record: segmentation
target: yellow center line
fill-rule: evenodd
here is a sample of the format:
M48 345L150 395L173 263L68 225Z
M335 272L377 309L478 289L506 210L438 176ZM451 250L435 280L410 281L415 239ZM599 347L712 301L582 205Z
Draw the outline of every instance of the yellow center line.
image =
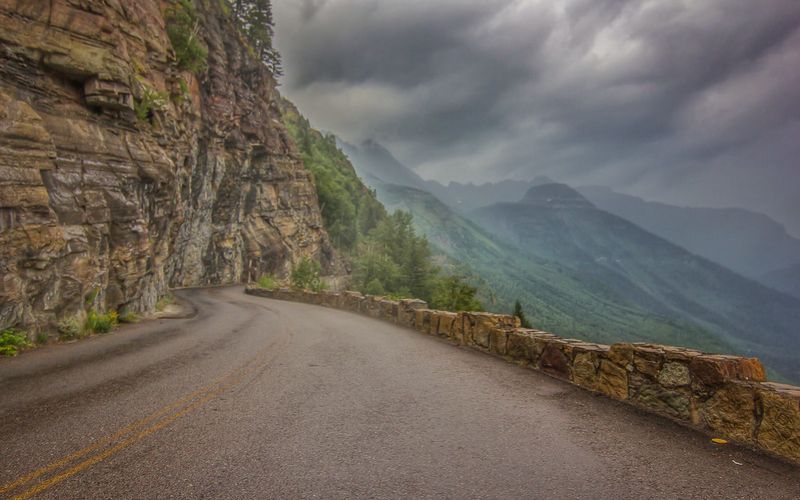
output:
M79 463L71 468L13 497L16 500L21 500L29 498L55 485L89 467L115 454L125 448L165 427L174 421L196 409L214 398L228 388L224 387L216 391L211 393L180 411L167 417L151 427L144 430L139 433L124 440L112 447Z
M203 404L241 380L252 366L269 347L269 346L259 352L244 365L220 378L216 382L187 395L172 403L102 439L93 444L75 452L0 487L0 494L10 491L55 470L65 466L72 462L105 446L149 423L165 415L184 404L198 397L205 395L203 398L161 421L157 424L109 449L81 463L65 472L26 491L16 498L26 498L60 482L91 465L100 461L144 437L151 434L164 426ZM227 379L235 378L226 384Z

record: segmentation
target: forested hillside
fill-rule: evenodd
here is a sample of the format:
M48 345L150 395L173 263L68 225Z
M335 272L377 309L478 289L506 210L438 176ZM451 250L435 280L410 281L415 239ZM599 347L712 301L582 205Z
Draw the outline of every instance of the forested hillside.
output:
M561 335L603 342L628 341L646 341L689 346L716 352L725 352L731 349L717 336L704 329L685 321L651 312L622 297L603 283L573 269L545 259L534 257L505 242L455 212L428 192L404 186L383 185L378 188L379 195L388 208L408 210L413 216L415 227L427 236L436 249L452 261L452 265L466 269L480 284L480 297L491 311L510 313L516 300L520 301L529 320L535 326Z
M287 100L282 100L281 105L283 121L301 153L304 164L313 173L324 223L334 245L346 259L347 269L351 272L350 287L370 294L420 298L439 308L455 310L479 310L483 307L474 297L478 289L464 281L461 276L443 272L434 262L427 238L414 230L411 213L399 211L389 214L373 192L363 184L347 157L338 147L334 136L323 134L312 127L307 119Z

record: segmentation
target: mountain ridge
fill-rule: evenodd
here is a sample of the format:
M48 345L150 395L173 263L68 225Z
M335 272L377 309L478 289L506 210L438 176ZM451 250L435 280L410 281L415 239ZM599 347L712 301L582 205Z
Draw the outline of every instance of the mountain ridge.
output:
M739 353L761 355L767 363L793 378L800 378L796 357L787 353L796 352L800 347L796 326L800 320L800 301L786 294L776 291L684 249L620 217L597 208L529 204L522 201L500 203L472 211L473 219L489 232L516 245L523 252L559 262L608 284L619 295L653 312L685 318L715 332L735 345Z

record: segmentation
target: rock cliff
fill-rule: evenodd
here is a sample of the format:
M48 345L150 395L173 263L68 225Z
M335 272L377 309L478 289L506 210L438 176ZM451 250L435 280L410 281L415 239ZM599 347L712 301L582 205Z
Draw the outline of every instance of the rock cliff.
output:
M201 35L208 50L208 69L197 75L179 69L166 29L164 12L170 3L153 0L0 0L0 327L16 325L34 329L47 327L62 317L82 314L87 308L150 311L169 287L241 282L267 272L285 273L301 256L313 256L330 266L334 258L322 222L313 181L280 123L275 79L263 65L254 59L219 1L196 2Z

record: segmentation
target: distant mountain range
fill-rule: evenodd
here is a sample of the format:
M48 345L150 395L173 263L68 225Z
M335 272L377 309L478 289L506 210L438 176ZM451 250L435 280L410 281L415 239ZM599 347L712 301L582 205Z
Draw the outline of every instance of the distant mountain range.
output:
M706 257L715 251L712 242L703 242L703 224L698 222L692 231L687 229L682 237L690 242L693 234L700 242L688 250L671 238L650 228L680 208L662 204L646 205L654 213L641 209L636 222L604 209L619 194L595 188L583 188L590 196L548 179L477 185L452 183L447 186L421 179L376 142L361 147L343 146L361 177L376 190L379 198L389 209L402 208L413 213L416 226L442 253L459 262L485 281L490 294L489 305L500 311L519 298L541 327L563 335L572 335L597 341L640 340L692 346L707 350L757 355L784 377L800 382L800 300L746 278ZM747 275L780 285L781 289L791 292L792 280L792 239L771 219L744 211L734 211L741 226L734 240L745 239L750 248L726 249L725 258L748 271ZM728 211L697 209L699 214L709 214L705 223L718 228ZM775 276L765 276L759 271L784 263L789 267ZM764 262L751 256L763 248ZM707 229L707 239L712 239L715 230ZM771 238L770 243L759 243L757 238ZM602 203L594 202L603 195Z
M761 281L770 284L775 288L800 298L800 261L798 263L773 271L762 276Z
M521 251L513 245L493 235L453 210L429 192L410 187L391 184L379 184L376 189L379 198L389 210L402 209L413 214L415 227L455 266L450 271L468 275L480 282L481 299L490 310L508 313L515 300L521 300L535 326L568 337L578 337L599 342L632 341L645 341L689 346L710 351L729 352L734 348L715 334L677 318L658 315L618 296L604 284L585 273Z
M576 189L600 208L626 219L696 254L719 263L746 276L757 279L763 283L799 296L800 282L797 273L785 272L793 269L800 269L800 240L788 234L783 226L768 216L736 208L710 208L680 207L667 204L647 201L637 197L618 193L606 187L584 187Z
M797 354L800 350L798 326L800 319L800 300L769 288L669 242L618 216L598 208L582 195L565 184L547 184L532 187L520 202L496 204L474 210L471 218L485 229L505 241L513 243L523 253L556 262L603 283L618 297L661 316L681 318L714 332L740 352L760 355L769 364L794 377L800 377Z

